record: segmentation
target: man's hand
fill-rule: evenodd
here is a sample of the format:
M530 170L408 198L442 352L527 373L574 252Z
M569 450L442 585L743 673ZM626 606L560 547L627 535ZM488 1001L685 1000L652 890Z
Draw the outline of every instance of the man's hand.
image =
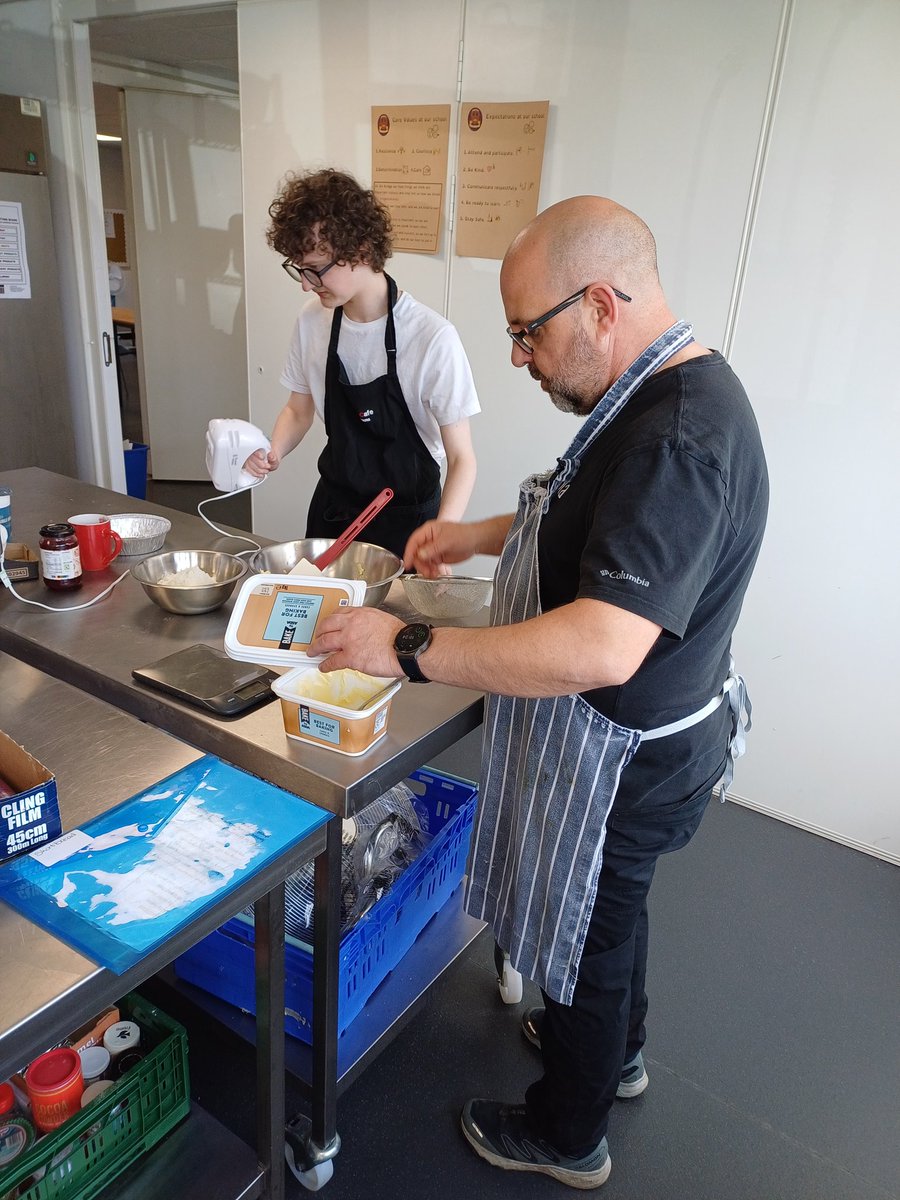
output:
M437 519L426 522L411 534L404 551L404 566L432 579L449 573L449 564L464 561L477 552L476 526Z
M448 565L464 561L478 554L496 556L500 554L513 520L513 513L468 523L459 523L438 519L427 522L414 531L405 546L404 565L426 577L435 578L449 573Z
M367 607L359 607L337 613L324 620L320 627L321 631L309 647L310 656L328 655L318 668L325 672L349 667L379 677L403 678L404 674L393 648L393 641L404 622L382 611Z

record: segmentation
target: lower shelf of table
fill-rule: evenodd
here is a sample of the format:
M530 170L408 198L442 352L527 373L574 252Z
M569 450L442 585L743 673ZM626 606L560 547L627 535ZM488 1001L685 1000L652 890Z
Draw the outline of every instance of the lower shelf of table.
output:
M340 1094L397 1034L415 1013L429 988L471 943L484 927L484 923L468 916L462 909L462 888L459 888L440 912L430 921L410 950L374 993L358 1016L338 1040L337 1085ZM169 967L161 976L193 1004L250 1043L255 1044L255 1018L204 991L176 978ZM308 1087L312 1077L312 1047L294 1038L285 1037L285 1064L288 1072Z
M161 1142L103 1191L99 1200L204 1200L254 1200L263 1194L265 1181L260 1169L255 1151L223 1126L199 1106L192 1104L189 1116Z

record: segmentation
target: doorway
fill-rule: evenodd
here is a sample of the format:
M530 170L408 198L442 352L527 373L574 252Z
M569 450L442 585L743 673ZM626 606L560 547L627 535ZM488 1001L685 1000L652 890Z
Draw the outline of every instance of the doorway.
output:
M198 500L213 494L204 465L205 429L212 416L248 416L236 10L231 7L213 10L165 12L94 20L88 23L97 133L122 140L98 142L123 437L149 446L148 498L192 512ZM216 509L216 518L236 524L250 525L249 499L236 497Z

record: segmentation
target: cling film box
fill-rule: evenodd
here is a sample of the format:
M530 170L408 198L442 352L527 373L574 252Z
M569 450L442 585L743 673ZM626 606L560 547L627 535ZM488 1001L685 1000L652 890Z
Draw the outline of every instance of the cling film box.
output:
M50 771L0 729L0 863L20 853L27 852L58 837L62 831L58 802L56 780Z

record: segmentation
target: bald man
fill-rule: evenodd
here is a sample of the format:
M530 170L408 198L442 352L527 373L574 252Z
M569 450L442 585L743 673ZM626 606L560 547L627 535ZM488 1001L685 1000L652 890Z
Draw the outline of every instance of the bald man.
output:
M557 407L584 420L556 467L524 480L516 513L466 524L430 522L414 533L406 547L406 564L432 576L478 553L498 555L490 628L467 629L409 624L371 608L331 617L311 653L326 655L322 670L351 667L377 674L483 689L487 692L479 806L469 860L465 908L488 923L513 966L539 984L545 1004L524 1014L523 1032L541 1051L544 1073L527 1091L524 1105L472 1099L462 1111L462 1132L479 1156L504 1169L544 1173L580 1190L604 1184L611 1169L606 1133L612 1103L640 1096L649 1083L643 1060L648 893L657 859L691 840L717 783L727 788L749 705L730 658L731 637L761 544L768 502L767 472L757 425L745 392L721 355L698 344L669 308L658 278L655 239L637 215L605 198L583 196L547 208L515 238L503 262L500 280L513 366L524 367Z

